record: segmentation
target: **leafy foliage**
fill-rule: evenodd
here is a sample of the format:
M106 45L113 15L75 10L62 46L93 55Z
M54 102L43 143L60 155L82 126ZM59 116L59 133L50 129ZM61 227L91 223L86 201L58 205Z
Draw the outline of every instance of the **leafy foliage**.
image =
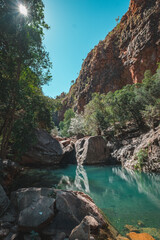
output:
M85 134L86 133L85 124L84 118L82 114L78 114L76 113L74 118L71 118L70 127L69 125L68 133L71 135Z
M48 55L42 43L44 34L43 31L44 28L48 29L48 25L45 23L44 16L44 6L42 0L24 1L28 10L29 14L26 18L18 13L18 1L6 1L2 0L0 7L0 67L0 125L1 147L1 152L0 154L2 158L6 157L9 142L12 135L12 140L14 143L15 149L20 150L21 144L25 145L33 139L32 136L34 127L50 128L51 123L50 120L50 107L47 103L48 99L44 97L41 90L41 86L50 80L50 68L51 66ZM22 142L20 145L20 138Z
M75 114L73 110L72 109L68 109L68 111L67 109L64 115L64 120L60 122L59 127L60 127L60 131L61 135L65 137L69 137L70 135L68 131L71 121L71 119L75 117Z
M116 134L123 131L123 130L127 125L128 122L132 122L136 127L140 129L144 129L149 127L154 129L160 122L160 64L156 72L153 76L150 71L146 71L144 77L143 82L141 83L129 85L125 86L120 90L106 94L93 93L92 99L85 107L84 114L75 114L75 117L70 118L70 116L68 121L65 115L65 121L60 123L60 127L62 131L62 136L69 136L69 134L75 134L82 133L88 135L98 135L109 134L105 131L109 129L114 134Z
M136 156L137 160L137 164L135 165L135 169L142 171L141 170L144 162L147 161L148 155L148 149L147 148L145 149L140 149Z
M105 134L105 130L109 128L113 128L115 133L121 131L126 125L128 121L132 122L140 129L146 128L146 126L153 128L159 124L160 120L160 67L158 67L156 74L152 75L150 71L146 71L143 82L138 84L128 85L125 86L120 90L115 91L114 93L110 92L106 95L97 93L93 95L92 100L86 105L84 113L85 123L87 125L88 133L93 135L97 134Z

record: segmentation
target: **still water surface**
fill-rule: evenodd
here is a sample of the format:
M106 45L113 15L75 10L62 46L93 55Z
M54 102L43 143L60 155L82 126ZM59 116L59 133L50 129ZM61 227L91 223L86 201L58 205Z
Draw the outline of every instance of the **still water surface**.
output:
M93 199L99 208L101 208L112 224L123 234L125 234L124 225L130 224L137 228L138 221L142 221L145 228L155 228L160 229L160 175L152 173L147 174L138 172L128 171L120 167L110 166L80 166L70 165L60 169L53 170L51 169L32 169L24 171L23 175L16 180L12 189L14 190L21 187L29 187L33 186L38 187L55 187L70 190L80 190L90 195Z

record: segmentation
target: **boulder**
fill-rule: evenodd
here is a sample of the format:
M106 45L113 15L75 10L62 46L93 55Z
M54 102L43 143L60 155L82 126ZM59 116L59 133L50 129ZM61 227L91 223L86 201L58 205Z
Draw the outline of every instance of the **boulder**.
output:
M59 142L48 133L44 130L36 130L36 134L37 142L29 151L22 156L22 162L20 162L24 165L42 166L46 166L59 165L63 155L63 151L62 146Z
M76 164L77 162L76 157L75 146L73 142L70 143L70 144L65 147L63 147L63 154L64 152L61 162L61 164Z
M107 160L109 157L109 150L106 146L106 143L102 136L96 136L92 137L88 137L80 139L76 142L75 146L77 163L80 165L84 164L85 165L103 164L107 164L108 161Z
M25 238L30 240L29 232L34 231L40 233L41 239L65 240L69 235L73 240L75 235L79 239L87 240L94 239L93 237L91 238L90 234L93 234L95 236L101 236L101 231L107 237L112 236L114 240L118 233L115 233L108 222L104 218L100 211L96 206L91 198L87 195L81 192L58 190L51 188L31 188L25 189L26 188L15 191L11 195L11 201L13 205L16 210L16 219L14 219L14 224L8 225L8 223L4 223L1 230L9 229L9 234L18 234L19 239L23 239L23 235L29 238ZM1 233L3 235L7 234L8 230Z
M131 240L155 240L152 236L147 233L141 233L129 232L131 233L127 234L127 237Z
M40 198L41 196L52 197L54 198L56 193L55 194L54 189L50 188L38 188L33 187L29 188L23 188L11 193L11 201L14 205L15 207L18 211L19 212L30 206L33 202L37 202Z
M42 228L48 224L54 216L54 204L55 200L53 198L41 196L37 201L33 201L31 205L20 212L19 216L18 223L20 229L25 231L34 230L38 230Z
M139 233L141 231L139 229L131 225L128 225L128 224L123 227L130 232L134 232Z
M90 226L90 232L93 233L98 233L99 229L99 225L100 226L98 222L94 217L90 216L86 216L83 220L85 222Z
M102 227L106 224L104 220L102 215L97 207L94 203L92 199L87 195L81 192L65 191L59 191L57 192L56 201L56 209L60 212L67 216L72 218L76 224L77 226L82 221L84 217L89 216L93 216L100 226Z
M91 229L96 229L94 228L99 227L103 228L106 224L106 223L98 208L96 206L92 200L89 196L85 194L80 192L66 191L57 190L56 201L55 207L57 212L57 213L53 220L48 226L43 229L42 234L45 236L55 236L59 233L63 232L68 236L69 236L74 228L80 224L83 219L87 223L85 224L91 225Z
M82 220L82 222L77 226L73 229L69 237L69 240L76 240L74 239L83 240L90 240L90 227L88 223L84 220Z
M0 184L0 216L2 216L5 212L9 206L10 202L2 186Z
M21 231L25 231L38 230L44 227L48 224L50 223L54 216L54 204L55 200L54 195L55 194L53 189L51 187L50 189L46 188L29 188L27 189L20 189L15 192L14 191L11 195L11 200L13 203L19 214L18 220L18 224Z

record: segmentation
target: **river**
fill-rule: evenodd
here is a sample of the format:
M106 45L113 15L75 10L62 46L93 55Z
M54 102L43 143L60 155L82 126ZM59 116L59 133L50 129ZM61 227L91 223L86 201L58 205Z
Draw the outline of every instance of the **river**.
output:
M81 166L69 165L65 167L56 169L33 169L25 170L21 176L16 179L12 187L12 191L22 187L54 187L62 189L82 191L90 195L99 208L102 210L109 220L117 229L122 234L126 234L125 225L127 224L135 226L133 227L138 227L138 223L144 224L143 228L156 228L160 228L160 174L148 173L143 173L131 171L115 166Z

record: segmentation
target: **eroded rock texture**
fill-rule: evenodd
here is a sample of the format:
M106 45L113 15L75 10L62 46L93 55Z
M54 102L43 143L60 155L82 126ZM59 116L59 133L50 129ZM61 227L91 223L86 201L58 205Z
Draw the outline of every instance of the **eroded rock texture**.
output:
M114 91L123 87L124 85L139 82L143 79L144 73L148 68L154 73L157 67L157 62L160 62L160 0L131 0L128 12L123 16L120 22L106 37L103 41L100 41L88 55L84 61L79 76L76 81L76 83L72 85L68 95L63 101L64 109L74 106L79 112L83 111L84 107L89 101L93 92L106 93L110 91Z

